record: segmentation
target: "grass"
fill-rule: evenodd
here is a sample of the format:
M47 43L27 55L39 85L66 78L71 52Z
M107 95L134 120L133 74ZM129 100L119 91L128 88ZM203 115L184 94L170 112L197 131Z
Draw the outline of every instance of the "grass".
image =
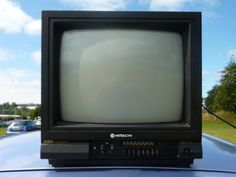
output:
M6 131L7 127L0 127L0 136L2 136L6 135Z
M202 118L203 116L203 132L217 137L223 139L232 143L236 144L236 130L225 123L217 119L213 116L212 116L207 113L203 113ZM222 112L217 112L216 114L221 116L222 117L226 120L235 125L236 125L236 115L231 113L220 111Z

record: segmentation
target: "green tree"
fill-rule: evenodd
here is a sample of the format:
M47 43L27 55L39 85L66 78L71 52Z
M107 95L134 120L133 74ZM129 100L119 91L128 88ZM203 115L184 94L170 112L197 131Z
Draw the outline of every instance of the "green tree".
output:
M236 113L236 62L233 60L231 60L231 62L225 68L223 71L223 74L220 81L220 85L217 91L216 98L215 96L215 101L218 106L218 109Z
M14 102L10 104L9 102L5 102L7 103L0 104L0 114L15 114L17 107L17 106Z
M236 113L236 64L235 60L232 59L228 65L226 66L222 72L222 74L219 85L215 85L208 93L208 95L205 99L205 103L207 107L211 109L213 111L218 111L222 110L231 112Z
M17 114L21 116L21 118L25 118L30 117L31 110L25 107L23 107L18 109L17 110Z
M39 116L41 116L41 106L36 107L35 109L31 110L30 118L31 117L33 119Z
M11 103L12 108L16 108L15 109L17 108L17 104L14 102Z
M217 105L215 101L215 100L219 86L217 85L215 85L211 90L207 92L208 96L206 97L204 101L205 101L205 104L210 110L215 112L217 109Z

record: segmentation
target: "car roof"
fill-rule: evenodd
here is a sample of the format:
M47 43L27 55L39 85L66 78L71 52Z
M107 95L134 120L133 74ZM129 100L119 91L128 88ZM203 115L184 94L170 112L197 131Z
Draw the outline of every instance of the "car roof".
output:
M13 120L13 122L29 122L33 120L31 120L19 119L17 120Z
M203 159L196 159L190 168L157 167L91 167L69 168L55 168L48 164L48 161L44 159L40 159L40 131L32 132L14 136L8 136L0 139L0 177L5 176L9 177L14 176L24 177L29 176L45 176L49 177L56 176L84 176L91 177L89 176L103 177L110 176L115 177L122 176L153 176L157 177L162 176L179 176L183 177L188 176L192 177L199 176L197 177L214 176L223 176L227 177L236 176L236 145L219 139L204 133L202 137L203 149Z

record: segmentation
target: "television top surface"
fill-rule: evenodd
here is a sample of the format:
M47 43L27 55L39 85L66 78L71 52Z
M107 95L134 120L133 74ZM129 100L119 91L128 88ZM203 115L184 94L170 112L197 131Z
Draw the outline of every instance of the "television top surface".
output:
M88 168L84 167L78 168L55 168L50 166L47 160L40 159L40 131L32 132L14 136L8 136L0 139L0 147L1 151L0 156L0 177L14 177L12 176L25 177L32 176L49 177L59 176L60 177L77 176L90 177L94 176L99 177L103 177L138 176L153 176L157 177L162 176L167 176L196 177L194 176L203 177L223 177L221 176L230 177L235 177L236 173L236 168L235 164L236 160L236 145L221 140L209 135L203 134L202 138L203 146L203 159L196 159L194 163L190 168L152 167L148 168L142 167L100 167Z

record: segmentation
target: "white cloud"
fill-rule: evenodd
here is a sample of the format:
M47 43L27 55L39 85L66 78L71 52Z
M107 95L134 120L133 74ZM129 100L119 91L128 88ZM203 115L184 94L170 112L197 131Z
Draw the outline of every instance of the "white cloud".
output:
M154 10L167 11L177 11L182 9L185 5L191 1L192 0L150 0L150 2L149 6L150 10Z
M0 103L7 102L26 103L24 102L36 103L40 103L40 84L41 86L40 78L40 74L38 73L30 72L32 71L18 69L10 68L11 69L0 70L0 81L1 85L0 90Z
M36 20L31 17L31 16L24 12L18 4L9 0L0 0L0 13L1 11L0 20L0 29L7 33L11 34L12 33L18 33L23 31L28 34L32 35L33 34L39 34L41 30L41 24L40 26L38 20Z
M219 16L215 11L216 7L220 4L218 0L139 0L139 2L141 5L145 5L145 4L149 6L149 10L156 11L194 11L200 11L202 12L204 17L211 18L218 18Z
M236 48L233 48L229 50L227 54L227 55L230 59L232 57L236 58Z
M16 69L12 68L13 69L8 69L7 71L9 74L9 76L17 78L25 78L29 77L29 72L25 70Z
M24 28L26 33L30 35L39 35L41 31L41 22L40 18L39 20L36 20L32 19L32 20L28 22Z
M4 61L12 59L14 55L13 56L12 52L7 49L3 48L0 48L0 61Z
M203 0L202 3L203 5L208 7L211 6L213 6L211 7L215 6L219 4L219 1L217 0Z
M126 5L125 2L125 0L59 0L65 4L71 5L77 8L85 10L113 10L124 9Z
M0 20L0 28L5 31L5 32L10 33L20 32L26 23L31 20L31 17L28 15L23 11L21 9L18 5L8 0L1 0L0 3L0 13L1 11Z
M31 54L31 58L32 58L34 62L35 60L35 62L40 64L41 62L41 51L37 50L39 51L36 51Z
M217 70L219 71L214 70L213 72L213 70L209 70L203 69L202 74L202 95L204 99L207 95L207 93L214 85L218 84L222 75L222 70Z
M219 18L220 17L219 14L215 13L217 12L211 11L204 11L203 13L203 17L204 16L208 18L212 18L210 19L215 18Z
M203 77L204 76L210 73L208 70L203 69L202 72Z
M200 10L203 12L203 17L205 17L209 19L216 19L220 17L220 14L216 13L216 9L220 4L221 3L217 0L201 0L197 1L195 0L194 5L195 6Z

